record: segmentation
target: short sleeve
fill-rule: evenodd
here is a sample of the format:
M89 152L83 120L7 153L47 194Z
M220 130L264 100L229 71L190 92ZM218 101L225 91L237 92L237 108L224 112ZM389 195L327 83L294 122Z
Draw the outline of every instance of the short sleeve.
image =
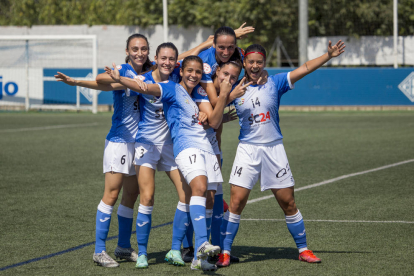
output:
M175 89L177 84L169 81L170 82L164 82L156 83L159 85L161 92L161 94L159 98L158 96L158 101L169 103L171 103L174 99L175 93Z
M290 77L290 72L288 73L282 73L274 75L270 77L273 81L280 95L281 95L294 88L294 85L291 84Z
M199 85L195 87L192 93L192 97L195 102L210 102L206 91Z

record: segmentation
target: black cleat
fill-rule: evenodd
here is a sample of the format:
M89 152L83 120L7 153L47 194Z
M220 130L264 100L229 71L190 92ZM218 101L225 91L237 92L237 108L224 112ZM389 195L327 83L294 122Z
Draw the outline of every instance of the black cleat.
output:
M181 251L183 261L187 263L192 262L192 260L194 257L194 249L191 245L191 247L185 248L184 247Z

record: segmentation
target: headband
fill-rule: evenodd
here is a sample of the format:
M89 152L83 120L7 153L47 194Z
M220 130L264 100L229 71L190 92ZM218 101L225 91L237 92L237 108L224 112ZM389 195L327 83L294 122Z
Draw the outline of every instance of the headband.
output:
M244 57L245 57L250 54L254 54L254 53L262 55L266 60L266 57L263 53L259 52L255 51L257 52L249 52L244 55Z

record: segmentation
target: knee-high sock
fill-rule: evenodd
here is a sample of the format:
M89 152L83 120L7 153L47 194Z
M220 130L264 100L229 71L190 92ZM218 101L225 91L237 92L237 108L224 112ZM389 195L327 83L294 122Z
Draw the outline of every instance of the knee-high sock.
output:
M223 243L222 252L230 254L232 245L235 237L238 231L240 222L240 215L234 214L229 212L228 210L224 216L224 218L223 223L221 229L221 235L224 236Z
M206 223L207 235L207 239L208 241L210 236L211 230L211 226L213 213L213 209L206 209Z
M140 204L139 206L137 220L136 234L139 252L138 255L147 255L147 248L149 236L151 228L151 218L152 214L153 206L145 206Z
M190 214L192 223L194 228L195 238L195 252L202 244L207 241L206 217L206 197L192 196L190 202ZM196 252L194 258L196 259Z
M171 249L174 250L180 250L181 246L181 244L186 234L187 228L190 224L191 222L190 213L190 209L189 205L184 203L178 202L177 208L176 211L174 218L173 225L172 244ZM192 240L192 235L191 238Z
M183 240L183 248L193 247L193 239L194 229L191 220L191 216L190 218L190 223L188 227L187 228L185 236Z
M216 194L220 192L217 190L214 201L213 213L211 227L211 243L214 245L220 246L220 229L223 219L223 194ZM219 187L221 186L220 184Z
M97 210L96 219L96 224L95 247L95 253L101 253L102 251L106 251L106 241L109 230L111 218L111 215L114 207L106 204L101 200L101 201L98 206Z
M130 240L131 238L133 219L133 209L130 208L120 204L117 211L118 219L119 231L118 246L122 247L123 248L130 248L131 246Z
M306 250L307 250L306 230L304 225L303 218L299 210L298 211L295 215L289 216L285 216L287 227L293 238L298 248L300 253Z

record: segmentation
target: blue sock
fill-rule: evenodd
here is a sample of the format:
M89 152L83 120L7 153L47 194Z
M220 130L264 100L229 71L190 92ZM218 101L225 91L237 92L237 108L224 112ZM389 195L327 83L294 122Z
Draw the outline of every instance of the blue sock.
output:
M211 227L211 241L212 245L216 245L219 246L220 244L220 228L222 224L223 218L223 195L222 193L220 194L216 194L215 196L214 203L212 220ZM220 184L219 187L221 186Z
M124 248L131 248L131 244L130 242L132 230L133 218L133 209L132 209L120 204L118 208L118 212L117 213L118 217L119 235L118 242L118 246Z
M213 209L206 209L206 223L207 235L207 239L208 241L210 236L211 230L212 219L213 213Z
M191 221L191 217L190 216L189 226L187 228L185 236L183 240L183 248L193 247L193 239L194 229Z
M139 252L138 255L147 255L147 248L149 236L151 228L151 216L153 208L153 206L145 206L140 204L139 206L137 218L136 236L137 238L138 248Z
M184 203L178 202L177 208L176 211L174 218L173 225L172 246L171 247L172 250L180 250L181 246L181 244L186 234L187 228L190 224L191 220L189 213L190 210L189 205Z
M225 235L223 242L222 252L230 254L232 245L235 237L238 231L240 222L240 215L238 215L234 214L229 211L225 214L221 230L222 234L220 235Z
M205 242L207 241L206 217L206 197L192 196L190 202L190 214L192 223L194 228L195 238L195 251ZM194 257L195 261L197 258L195 252Z
M285 216L286 222L288 229L292 236L299 250L307 248L307 244L305 227L304 225L303 218L299 210L298 211L295 215L289 216Z
M95 248L95 253L101 253L102 251L106 251L106 241L109 230L111 218L111 214L114 207L106 204L101 200L100 205L99 203L98 208L96 216L96 225Z

